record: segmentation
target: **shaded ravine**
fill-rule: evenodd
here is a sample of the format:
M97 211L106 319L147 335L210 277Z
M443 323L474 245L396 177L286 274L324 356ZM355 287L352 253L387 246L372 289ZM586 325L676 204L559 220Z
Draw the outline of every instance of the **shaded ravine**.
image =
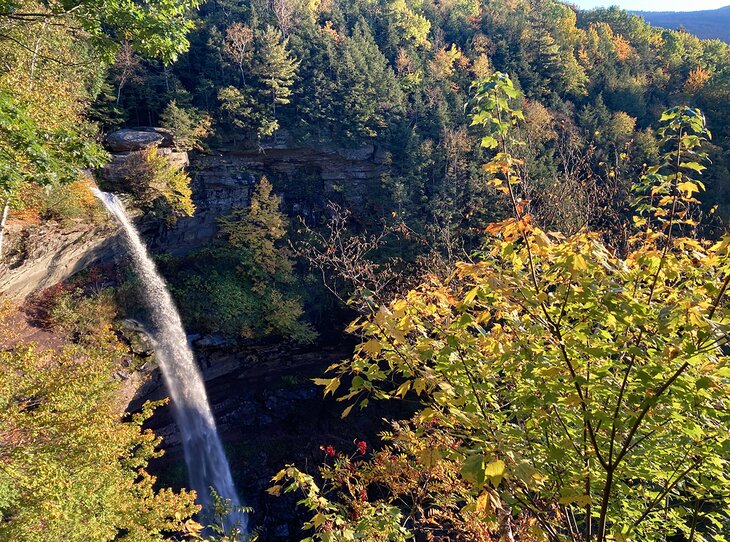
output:
M140 280L140 286L152 325L151 334L157 359L168 391L172 400L173 414L181 434L191 488L197 491L198 502L209 511L213 503L210 490L211 486L222 499L229 500L234 507L240 505L228 464L208 401L204 383L187 339L179 314L163 279L159 274L134 226L129 219L121 202L112 194L95 190L95 194L123 228L125 242ZM238 526L245 533L248 519L245 514L233 511L226 521L227 527Z

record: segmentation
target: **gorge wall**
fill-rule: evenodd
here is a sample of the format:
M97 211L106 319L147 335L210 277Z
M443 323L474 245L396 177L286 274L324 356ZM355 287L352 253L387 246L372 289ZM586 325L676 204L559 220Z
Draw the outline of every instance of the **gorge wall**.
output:
M181 218L172 226L161 223L142 223L141 228L154 251L182 255L206 245L218 233L217 219L249 204L250 195L259 179L264 175L273 183L276 191L282 197L284 210L289 214L311 218L324 209L327 200L338 197L345 189L350 200L355 204L372 183L378 183L385 170L383 162L372 146L349 150L280 147L258 150L216 152L194 156L191 161L192 188L196 211L194 216Z
M170 137L160 128L114 132L107 140L113 159L101 174L102 188L116 192L125 191L119 173L130 156L154 144L159 146L159 152L178 167L189 167L196 210L194 216L181 218L172 224L139 216L135 221L152 252L181 256L206 245L217 236L217 219L248 205L252 190L262 176L267 176L282 197L284 210L290 214L311 218L323 210L327 200L345 197L355 205L367 189L376 186L386 169L383 158L372 145L357 149L313 148L298 147L290 143L259 149L240 151L222 151L194 155L189 159L188 154L174 149ZM7 233L7 252L0 264L0 294L21 301L32 292L51 286L92 265L114 261L117 228L110 223L102 224L44 225L15 223L11 220Z
M113 246L117 228L110 225L76 224L70 228L51 225L31 226L10 223L6 231L7 241L7 250L0 265L0 294L16 301L21 301L35 291L49 287L96 263L113 260L114 254Z

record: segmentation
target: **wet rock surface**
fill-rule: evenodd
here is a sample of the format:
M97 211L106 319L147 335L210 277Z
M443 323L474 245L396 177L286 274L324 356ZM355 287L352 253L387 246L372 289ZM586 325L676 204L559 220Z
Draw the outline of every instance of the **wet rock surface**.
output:
M148 358L153 358L154 354L154 343L148 334L144 325L136 320L130 319L124 319L119 322L118 336L128 347L131 353L141 358L146 360L145 365L153 361Z

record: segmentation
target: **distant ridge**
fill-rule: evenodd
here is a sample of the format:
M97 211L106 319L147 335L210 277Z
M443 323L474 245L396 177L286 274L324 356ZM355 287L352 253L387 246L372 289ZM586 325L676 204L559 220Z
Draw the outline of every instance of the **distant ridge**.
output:
M633 11L631 13L641 16L651 25L670 29L676 29L682 26L690 33L704 39L720 39L730 44L730 5L719 9L688 12L655 12Z

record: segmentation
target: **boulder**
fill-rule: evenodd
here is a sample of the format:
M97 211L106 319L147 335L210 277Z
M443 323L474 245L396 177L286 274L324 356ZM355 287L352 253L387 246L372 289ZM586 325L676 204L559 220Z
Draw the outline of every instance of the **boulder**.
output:
M153 146L166 147L174 147L174 139L171 131L161 128L151 128L144 127L132 129L126 128L115 131L111 133L107 136L105 141L108 148L113 152L122 152L137 151L149 148Z
M132 319L124 319L119 322L119 333L123 341L128 345L131 352L143 358L149 358L153 356L155 352L153 341L148 334L148 332L140 322Z

